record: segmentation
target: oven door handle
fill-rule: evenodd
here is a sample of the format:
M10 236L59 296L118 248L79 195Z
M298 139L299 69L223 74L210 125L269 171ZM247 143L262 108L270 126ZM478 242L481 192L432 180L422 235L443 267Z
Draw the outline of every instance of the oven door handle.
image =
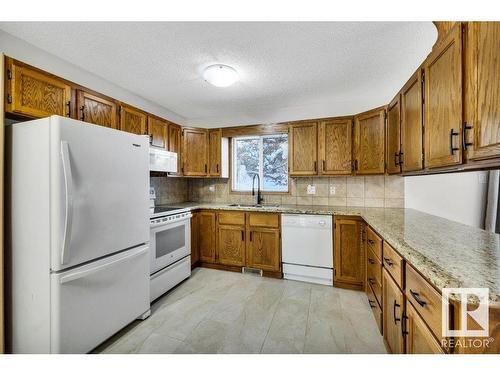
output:
M192 213L181 218L164 222L156 223L152 223L150 224L150 228L156 228L162 226L168 225L180 222L189 220L192 216Z

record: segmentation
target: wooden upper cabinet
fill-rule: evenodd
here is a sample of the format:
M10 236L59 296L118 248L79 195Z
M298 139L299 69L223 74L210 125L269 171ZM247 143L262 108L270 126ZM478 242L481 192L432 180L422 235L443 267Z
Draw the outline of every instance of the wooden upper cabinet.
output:
M423 119L422 74L422 70L419 68L408 81L401 90L401 164L403 172L415 171L423 169Z
M6 61L6 85L5 110L10 113L37 118L47 117L52 115L71 116L71 87L64 81L52 75L18 62L9 58Z
M404 325L406 330L406 354L445 354L438 341L433 335L431 331L427 326L425 322L409 302L406 302L406 324Z
M341 286L350 286L354 288L362 289L364 284L365 256L364 245L362 236L363 225L361 219L351 218L345 218L337 217L335 221L334 252L334 284Z
M404 335L402 323L404 308L404 295L388 272L384 269L382 274L383 284L383 297L382 295L383 306L382 310L384 311L383 318L383 336L392 354L404 354Z
M197 223L199 232L198 241L198 246L199 258L201 262L215 263L216 259L216 213L209 211L202 211L198 213L198 219Z
M82 121L115 129L118 129L117 112L117 104L113 101L83 90L77 90L76 98L77 102L76 106L77 110L77 118Z
M337 175L350 174L352 170L352 119L332 119L319 122L318 140L319 154L318 160L319 164L319 173L323 175Z
M425 152L425 168L432 168L456 165L462 163L462 144L461 140L462 122L462 29L459 22L447 35L436 49L430 54L425 63L425 93L424 97L425 107L425 142L424 146Z
M217 263L232 266L245 266L245 226L217 224Z
M206 129L192 128L184 128L183 131L182 153L183 165L182 173L186 176L206 176L208 173L208 132Z
M317 153L318 149L317 145L318 137L318 124L314 121L304 121L296 123L290 125L289 132L289 151L290 175L298 176L311 175L316 175L318 171L317 159L318 155Z
M401 120L401 108L400 95L398 94L391 102L388 106L387 111L386 134L387 139L386 142L386 146L387 174L397 174L401 172L401 140L400 136Z
M120 105L120 130L141 135L146 135L147 119L147 114L139 110L129 106L125 105Z
M357 174L383 174L385 170L385 108L378 108L355 116L354 135L354 155L355 153L354 169Z
M465 71L465 84L466 100L465 104L466 122L465 133L467 142L464 147L467 151L467 158L475 160L500 157L500 26L500 22L469 22L467 29Z
M208 172L209 176L213 176L216 177L220 176L221 168L221 152L222 132L220 129L208 130L209 144L209 155L208 159L209 161Z
M148 133L150 137L150 144L151 146L168 150L168 129L169 123L165 120L158 118L159 117L148 116Z

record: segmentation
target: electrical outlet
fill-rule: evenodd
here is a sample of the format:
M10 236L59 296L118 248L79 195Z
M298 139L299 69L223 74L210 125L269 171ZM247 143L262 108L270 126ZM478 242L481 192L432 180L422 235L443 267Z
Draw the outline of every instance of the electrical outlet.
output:
M329 192L330 190L330 195L336 195L336 187L334 185L330 185Z
M209 188L210 193L211 192L215 192L215 185L210 185Z
M307 194L311 195L315 195L316 193L316 189L315 185L308 185L307 188Z

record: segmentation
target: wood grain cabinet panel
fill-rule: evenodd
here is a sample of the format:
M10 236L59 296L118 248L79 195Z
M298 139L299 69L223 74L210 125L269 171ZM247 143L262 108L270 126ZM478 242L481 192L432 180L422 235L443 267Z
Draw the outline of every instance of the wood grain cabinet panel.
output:
M403 172L423 170L423 121L422 70L419 68L407 82L401 91L401 155L400 159Z
M339 175L350 174L352 169L352 119L332 119L319 122L318 140L319 154L318 160L319 166L319 174L324 175Z
M118 129L117 112L117 104L111 100L83 90L77 90L76 99L77 97L77 117L79 120L98 125L108 127L114 129Z
M140 135L146 135L147 119L147 114L139 110L129 106L125 105L120 105L120 130Z
M206 176L208 173L208 132L206 129L192 128L184 128L183 131L182 155L183 165L182 173L186 176Z
M217 262L220 264L232 266L245 266L245 227L243 226L218 224L217 231L218 236L217 241Z
M434 337L424 321L410 303L406 302L406 313L404 326L406 330L406 354L444 354L444 352L436 338Z
M357 174L383 174L385 171L385 108L381 108L360 114L355 117L354 134L354 148L355 152L354 169Z
M222 132L220 128L215 130L208 130L209 144L209 151L208 162L209 160L208 172L209 176L219 177L221 173L221 150Z
M193 212L191 220L191 265L192 265L196 264L199 260L200 259L199 252L199 236L200 232L199 223L199 213L197 212Z
M382 310L384 311L383 318L383 336L392 354L400 354L404 353L404 345L405 337L402 323L404 312L405 304L403 292L399 288L387 271L384 268L382 277L383 279L383 297L382 295L383 305Z
M169 122L168 129L168 151L177 153L177 159L178 163L177 164L178 166L176 175L181 175L181 166L182 162L181 147L181 134L182 130L180 126L176 124Z
M207 211L202 211L198 213L198 221L199 235L198 240L199 256L201 261L209 263L215 263L216 259L216 216L215 212Z
M365 267L364 246L361 233L363 229L363 224L361 220L353 218L335 218L334 255L334 283L343 286L349 286L358 289L362 289L364 284L364 271Z
M388 106L387 111L386 136L387 138L386 145L387 174L397 174L401 172L401 139L400 135L401 123L401 114L400 95L398 94L391 102Z
M153 116L148 116L148 134L150 137L150 145L154 147L161 148L168 151L168 127L169 125L167 121Z
M500 33L500 22L469 22L467 32L466 74L466 110L467 128L464 129L467 143L464 147L467 151L467 158L475 160L500 157Z
M383 311L376 298L371 286L368 285L366 288L366 292L369 305L374 315L377 325L379 329L380 333L383 333L383 324L382 320L383 316Z
M290 125L289 134L289 153L290 175L300 176L311 175L316 175L318 172L317 153L318 149L317 145L318 137L318 126L317 122L304 121Z
M258 227L249 227L248 231L247 252L247 266L254 268L261 269L265 271L278 272L280 271L280 230L278 229Z
M456 165L462 163L462 144L461 140L462 122L462 30L459 22L448 34L440 45L430 54L425 63L425 146L425 162L426 168L432 168Z
M6 74L6 90L5 111L16 114L37 118L47 117L52 115L71 116L71 87L64 81L52 75L30 67L9 58L7 59Z

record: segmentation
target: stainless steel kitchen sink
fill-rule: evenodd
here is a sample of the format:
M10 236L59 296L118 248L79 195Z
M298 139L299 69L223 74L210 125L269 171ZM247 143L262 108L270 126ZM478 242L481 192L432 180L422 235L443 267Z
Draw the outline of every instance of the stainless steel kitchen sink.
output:
M229 204L229 207L233 207L250 208L265 208L270 207L268 208L278 207L281 205L277 204Z

